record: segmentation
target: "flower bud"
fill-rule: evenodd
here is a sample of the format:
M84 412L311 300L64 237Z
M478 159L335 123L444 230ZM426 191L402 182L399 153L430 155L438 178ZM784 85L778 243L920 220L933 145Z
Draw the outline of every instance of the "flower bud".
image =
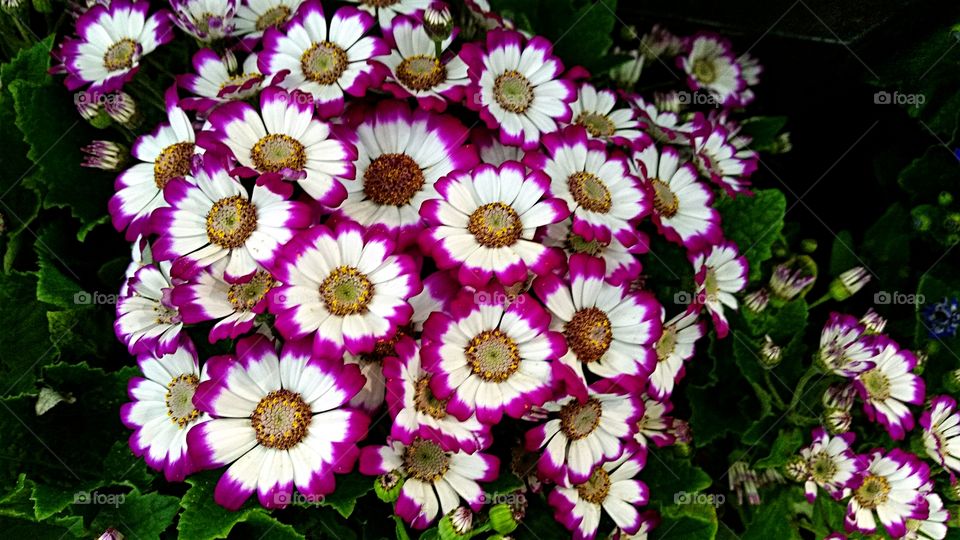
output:
M395 502L399 497L404 481L403 477L396 470L379 476L374 480L374 490L379 499L384 502L391 503Z
M787 478L796 482L801 482L805 481L808 475L808 461L799 455L793 455L784 466L784 472Z
M445 3L441 1L434 1L425 10L423 19L424 23L424 29L429 37L436 42L441 42L450 37L453 29L453 21L449 6Z
M515 520L513 510L506 504L500 503L491 507L489 511L489 516L491 525L495 531L501 534L508 534L516 529L518 524Z
M99 537L98 540L123 540L125 536L116 529L111 527L106 529Z
M109 171L115 171L122 168L127 159L128 151L126 147L117 143L110 141L101 141L93 141L88 145L81 148L84 155L84 159L80 165L84 167L92 168L96 168Z
M839 275L830 285L830 293L833 298L838 301L846 300L860 290L870 281L871 277L865 268L858 266L844 272Z
M468 534L472 531L473 515L470 509L465 507L459 507L442 517L438 525L439 537L443 540L456 540L462 538L472 536Z
M775 344L769 335L764 335L764 342L760 350L760 357L762 365L767 369L771 369L777 366L781 362L782 356L782 351L781 347Z
M881 316L870 307L859 322L864 326L868 334L877 335L883 333L887 320Z
M769 293L764 287L748 294L744 298L744 302L747 308L756 313L761 313L766 309L769 303Z
M947 373L944 377L944 383L945 387L950 393L955 394L960 393L960 369L956 369Z
M822 402L825 408L846 411L850 411L854 402L856 391L853 385L849 384L837 384L827 388L822 398Z
M121 91L113 94L106 100L103 107L105 112L115 122L129 128L134 128L139 124L140 116L135 101L131 95Z
M815 252L818 246L818 242L814 239L808 238L801 241L800 247L802 251L809 254Z
M639 50L625 51L615 48L613 55L626 55L630 57L624 62L612 68L609 73L611 79L619 88L631 88L636 84L640 77L644 65L645 59Z
M830 433L834 435L845 433L850 429L852 422L852 417L849 412L838 409L832 409L825 412L823 420L825 426Z
M950 192L942 191L938 196L938 204L942 206L949 206L953 201L953 196Z
M769 281L769 289L777 300L784 302L789 301L808 291L816 279L817 273L816 264L808 256L799 256L775 267Z

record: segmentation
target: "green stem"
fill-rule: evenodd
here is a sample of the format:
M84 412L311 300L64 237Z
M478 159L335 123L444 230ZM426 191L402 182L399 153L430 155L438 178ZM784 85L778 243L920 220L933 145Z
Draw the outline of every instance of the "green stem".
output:
M812 303L808 305L808 309L811 309L817 306L822 304L831 299L832 299L832 295L828 292L828 293Z
M786 405L779 394L774 385L770 375L770 370L764 370L764 378L771 395L776 403L777 406L781 409L785 409Z
M796 389L790 402L787 407L787 412L792 413L798 405L804 394L805 388L813 377L821 373L815 363L811 365L798 382Z

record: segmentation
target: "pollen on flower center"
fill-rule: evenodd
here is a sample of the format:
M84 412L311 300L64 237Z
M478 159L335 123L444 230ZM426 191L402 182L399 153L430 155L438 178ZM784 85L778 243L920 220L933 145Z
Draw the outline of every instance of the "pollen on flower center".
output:
M206 229L208 238L210 242L224 248L230 249L242 246L254 231L257 225L257 207L244 197L238 195L221 199L215 202L206 218Z
M590 135L594 137L609 137L615 134L616 125L605 115L594 112L581 112L573 122L585 128Z
M503 382L519 369L520 357L516 342L500 330L485 330L474 337L469 343L465 351L468 362L474 373L486 381Z
M559 413L561 421L561 428L565 435L571 440L579 440L589 435L596 429L599 424L602 413L602 409L599 402L594 399L590 399L584 403L574 400L562 407Z
M165 402L167 409L167 414L171 421L182 428L199 417L200 413L194 406L192 401L199 382L199 378L191 374L182 374L172 379L167 386L168 390L165 396Z
M402 153L390 153L379 156L370 163L364 173L364 182L363 187L364 193L368 199L380 205L402 206L410 202L413 197L424 185L425 180L421 167L409 156Z
M329 85L335 83L347 68L348 64L348 58L346 52L337 44L328 41L324 41L319 43L315 43L302 54L300 62L302 72L307 79L322 85Z
M373 297L374 291L374 286L367 276L354 267L339 266L330 273L323 281L320 286L320 294L329 312L338 316L343 316L364 313Z
M612 341L612 332L610 320L605 312L596 308L584 308L576 312L571 319L564 327L564 332L568 345L580 361L588 363L599 360L608 350Z
M161 151L154 161L154 177L155 183L158 189L163 190L168 182L174 178L186 176L190 171L191 163L191 159L194 153L195 145L190 142L180 142L168 146Z
M809 459L808 468L813 479L820 483L826 483L833 479L839 469L836 464L829 454L825 451L821 450L814 455Z
M668 326L663 328L662 334L655 345L655 351L659 361L664 361L668 359L675 350L677 342L677 334L676 329L672 326Z
M242 73L231 76L220 85L220 89L221 95L226 87L235 87L239 89L243 87L252 81L262 81L264 75L254 72L249 73Z
M104 66L109 72L133 68L134 58L140 46L133 40L129 38L123 38L111 45L105 53L103 59Z
M269 448L284 450L291 448L301 442L306 436L308 427L312 419L312 413L309 405L305 402L300 394L282 389L270 393L260 400L251 418L251 422L255 432L258 443Z
M495 202L482 205L470 215L468 223L468 231L473 234L478 243L487 247L502 247L512 245L518 240L522 232L522 223L516 211L510 206L501 202Z
M873 369L861 375L861 380L871 399L881 401L885 400L891 396L891 386L889 378L879 370Z
M242 283L236 283L231 285L227 295L228 300L234 307L238 311L249 311L256 307L266 295L278 282L274 279L270 273L263 271L257 271L249 281Z
M568 187L575 202L590 212L605 213L609 211L612 205L611 193L605 184L600 178L593 174L585 171L582 171L572 174L568 179Z
M256 21L255 26L258 31L263 31L270 27L275 27L280 25L288 20L291 14L290 8L284 5L279 5L268 10L258 17Z
M507 111L518 114L524 113L530 106L534 98L534 94L533 87L528 79L516 70L510 70L503 73L496 78L493 89L493 94L495 99L500 106Z
M436 398L429 386L430 376L423 376L416 381L415 388L414 403L417 411L428 415L439 420L444 419L447 415L446 409L447 401Z
M716 80L717 76L717 71L713 61L708 59L702 59L702 58L694 61L692 65L692 72L694 77L702 84L710 84Z
M397 77L403 85L414 90L423 91L434 87L446 80L446 67L435 57L427 55L415 55L404 59L399 65L396 70Z
M584 238L571 231L567 235L565 246L569 251L576 253L583 253L598 257L602 255L607 246L595 239L590 241L585 240Z
M426 482L434 482L443 478L450 466L450 456L438 445L431 441L418 438L403 450L403 466L407 473L415 479Z
M887 501L891 488L888 480L881 476L871 474L864 479L860 487L855 490L854 497L862 508L873 509L883 504Z
M361 4L373 7L388 7L396 4L400 2L400 0L361 0Z
M304 145L289 135L275 133L267 135L259 140L253 147L251 151L251 158L257 170L264 172L277 172L284 169L303 170L306 163L306 153Z
M582 484L577 485L576 488L581 499L593 504L602 504L606 499L610 491L611 485L611 481L609 475L606 470L601 467L596 467L588 481Z
M677 213L679 206L679 199L666 183L658 179L653 179L651 182L653 189L654 199L653 204L655 209L658 214L664 217L669 218L673 217Z
M360 355L359 359L361 363L381 363L386 357L397 356L396 345L403 337L411 335L412 331L410 325L405 325L398 328L394 336L389 339L380 339L376 341L373 351Z

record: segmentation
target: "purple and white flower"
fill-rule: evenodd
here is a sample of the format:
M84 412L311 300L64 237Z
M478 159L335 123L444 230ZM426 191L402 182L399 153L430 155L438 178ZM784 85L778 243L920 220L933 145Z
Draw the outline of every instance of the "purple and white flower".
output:
M298 7L302 4L302 0L242 0L237 9L235 20L235 28L234 35L243 37L246 50L250 51L268 28L282 28L293 16L297 11Z
M757 169L757 155L754 151L747 149L741 150L731 143L729 133L725 127L717 126L706 132L694 134L691 140L693 148L693 161L702 175L710 179L725 190L729 196L735 196L739 194L750 194L748 177Z
M812 430L812 443L799 451L804 461L805 483L805 495L810 504L816 499L818 487L822 488L836 500L840 500L844 496L845 490L853 488L859 481L861 463L851 448L854 440L854 434L849 432L831 437L822 426Z
M385 30L391 28L395 18L399 15L403 15L412 16L426 9L430 4L432 0L347 0L349 1L358 4L358 8L376 17L381 29Z
M658 400L664 400L672 394L675 383L683 377L684 371L684 363L692 357L695 351L695 343L706 334L706 322L699 320L699 310L695 307L691 307L664 323L666 315L666 310L661 308L662 331L654 346L657 360L656 365L649 377L647 392L654 398Z
M195 73L178 75L178 85L198 97L186 97L181 100L181 105L186 108L206 112L217 105L228 102L248 99L260 91L264 78L257 65L257 54L251 54L245 59L240 70L236 72L229 59L222 58L210 49L204 48L193 55L192 63Z
M233 18L236 12L238 0L170 0L171 8L173 9L174 21L179 28L201 42L206 43L232 36L234 29Z
M729 328L724 311L725 307L734 310L739 306L734 294L743 290L747 283L748 265L745 257L739 255L737 246L733 242L727 241L711 247L708 251L700 252L692 256L693 265L697 287L696 298L709 311L719 338L724 338L728 333Z
M948 522L951 517L950 512L945 508L944 503L940 496L932 492L926 493L926 501L928 509L928 516L924 519L909 519L906 523L907 533L903 538L906 540L943 540L946 536L948 532Z
M877 516L891 537L898 538L905 536L907 520L922 520L927 518L929 511L926 495L930 490L929 466L913 455L896 448L885 453L880 448L858 458L862 463L863 472L860 480L852 490L852 496L849 500L844 525L848 532L857 531L872 535L877 529Z
M577 99L570 104L571 110L571 123L585 128L590 137L604 141L624 145L631 145L643 136L636 118L637 112L631 108L615 108L617 103L617 96L614 91L607 89L597 90L592 84L582 83L578 90Z
M919 422L923 429L923 439L927 454L938 464L948 470L953 478L955 473L960 473L960 414L957 410L957 402L952 398L945 395L933 397L928 408L920 415Z
M842 377L851 378L875 366L873 359L875 352L874 343L868 339L863 327L854 316L833 312L829 316L828 320L821 333L820 346L817 356L817 362L826 370Z
M171 301L170 295L174 286L170 277L171 262L159 262L143 266L125 284L127 295L120 297L117 301L116 310L117 318L113 326L118 339L126 345L131 354L150 353L157 355L171 354L177 349L183 326L181 315Z
M672 410L672 405L668 399L660 401L651 398L646 395L642 395L643 414L638 421L634 439L642 448L646 449L651 441L658 447L673 445L677 441L676 430L676 424L680 422L667 414Z
M875 337L876 355L870 360L875 366L857 375L853 383L864 404L864 412L871 421L876 421L883 425L894 440L901 440L914 426L914 418L907 404L921 405L925 397L925 384L922 378L911 372L917 364L917 359L913 353L908 350L900 348L894 341L884 337Z
M686 72L688 86L692 91L703 90L710 93L720 105L734 105L738 103L740 92L745 88L746 84L742 75L740 65L737 61L730 44L726 39L711 33L702 33L690 38L687 54L677 57L677 65Z
M605 244L596 240L588 241L572 231L572 220L568 218L558 223L549 225L544 228L540 238L544 246L560 248L569 256L580 253L603 259L606 270L605 279L613 285L620 285L628 283L639 277L643 266L636 255L647 251L648 239L641 231L635 231L639 242L628 248L621 243L613 236L610 242Z
M481 162L497 167L508 161L513 161L522 162L525 152L519 147L506 145L499 141L495 132L483 126L478 126L471 129L470 141L477 147Z

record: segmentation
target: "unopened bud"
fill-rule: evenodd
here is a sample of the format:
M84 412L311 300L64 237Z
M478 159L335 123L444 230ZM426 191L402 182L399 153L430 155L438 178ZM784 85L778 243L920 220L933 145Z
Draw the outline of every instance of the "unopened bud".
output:
M429 37L436 42L441 42L450 37L453 29L453 19L448 5L441 1L433 1L427 8L424 13L424 29Z
M374 482L374 490L379 499L384 502L391 503L395 502L399 497L404 481L403 477L396 471L391 472L378 476Z
M512 509L506 504L500 503L491 507L489 511L489 516L491 525L495 531L501 534L508 534L517 528L517 524Z
M763 345L761 346L760 353L761 362L765 368L770 369L776 367L781 362L782 356L782 350L780 346L776 345L769 335L765 335Z
M833 298L838 301L846 300L860 290L870 281L871 277L865 268L858 266L844 272L839 275L830 285L830 293Z
M823 417L825 426L830 433L836 435L846 433L850 429L852 422L852 417L849 412L838 409L827 410Z
M88 145L81 148L84 158L80 165L84 167L92 168L96 168L109 171L115 171L122 168L127 159L128 151L123 145L110 141L94 141Z

